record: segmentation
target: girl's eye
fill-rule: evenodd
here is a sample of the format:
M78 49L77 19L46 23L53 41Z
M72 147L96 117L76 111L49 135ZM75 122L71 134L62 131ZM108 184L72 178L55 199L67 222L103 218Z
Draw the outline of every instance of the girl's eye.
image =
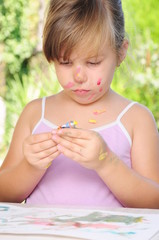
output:
M58 62L62 65L71 65L73 63L70 61L60 61Z
M98 61L100 62L88 62L88 64L93 65L98 65L102 62Z

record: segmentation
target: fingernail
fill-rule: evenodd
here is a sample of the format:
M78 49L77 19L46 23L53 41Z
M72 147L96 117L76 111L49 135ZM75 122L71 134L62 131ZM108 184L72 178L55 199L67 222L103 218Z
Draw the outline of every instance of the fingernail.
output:
M57 135L53 135L52 138L53 140L57 140Z
M57 145L57 149L61 152L62 152L62 146L61 145Z
M57 132L56 128L55 130L54 128L52 131L52 134L56 134Z
M62 134L63 133L62 129L59 129L57 132L58 134Z

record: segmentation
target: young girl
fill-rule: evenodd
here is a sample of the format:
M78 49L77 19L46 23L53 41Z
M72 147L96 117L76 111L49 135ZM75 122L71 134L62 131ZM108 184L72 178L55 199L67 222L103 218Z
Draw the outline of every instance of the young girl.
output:
M159 208L159 137L156 125L153 117L149 110L137 103L124 98L113 91L110 86L116 69L125 58L129 42L125 39L124 18L120 0L51 0L44 29L43 40L43 50L48 61L54 63L58 79L63 89L60 93L46 98L34 100L27 105L21 115L16 126L9 150L0 172L0 201L21 202L25 199L27 203L36 204L49 204L85 206L155 208ZM77 120L77 128L58 128L71 120Z

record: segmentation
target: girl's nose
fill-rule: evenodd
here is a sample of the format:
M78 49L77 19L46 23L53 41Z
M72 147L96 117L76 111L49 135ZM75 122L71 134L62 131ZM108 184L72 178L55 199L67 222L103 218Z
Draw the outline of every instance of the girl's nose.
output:
M86 73L82 67L78 66L75 70L74 75L74 80L78 83L82 84L82 83L87 81L87 78Z

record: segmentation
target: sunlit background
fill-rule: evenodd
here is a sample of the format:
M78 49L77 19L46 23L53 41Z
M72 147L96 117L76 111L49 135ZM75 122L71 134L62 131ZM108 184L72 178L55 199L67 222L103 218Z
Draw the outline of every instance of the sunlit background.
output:
M25 105L33 99L47 95L53 94L59 91L60 87L56 79L53 66L49 66L42 54L42 32L44 21L45 11L48 1L42 0L0 0L0 164L3 159L7 151L17 119ZM123 7L125 14L126 27L127 37L130 41L130 45L127 58L116 71L113 83L112 88L126 97L139 102L147 106L152 112L156 120L159 129L159 23L158 19L159 15L159 0L123 0Z

